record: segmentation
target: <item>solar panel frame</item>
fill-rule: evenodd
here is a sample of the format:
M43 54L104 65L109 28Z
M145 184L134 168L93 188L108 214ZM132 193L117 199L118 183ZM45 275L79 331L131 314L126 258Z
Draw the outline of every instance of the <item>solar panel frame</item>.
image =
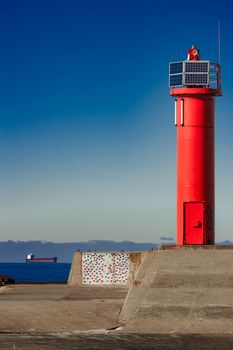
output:
M203 60L199 61L184 61L184 86L188 86L192 85L197 86L208 86L209 84L209 70L210 62L205 60L206 61Z
M185 61L171 62L169 65L169 86L170 88L178 86L209 86L210 82L210 61L204 60L199 61Z
M177 62L173 62L169 63L169 86L170 88L176 86L182 86L183 84L184 63L183 61L179 61Z

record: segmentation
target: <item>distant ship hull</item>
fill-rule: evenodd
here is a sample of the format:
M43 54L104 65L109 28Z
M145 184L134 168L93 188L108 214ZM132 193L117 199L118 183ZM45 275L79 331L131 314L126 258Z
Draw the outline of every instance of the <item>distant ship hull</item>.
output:
M57 257L52 257L54 258L29 258L31 259L27 258L26 259L26 263L56 263L57 261Z

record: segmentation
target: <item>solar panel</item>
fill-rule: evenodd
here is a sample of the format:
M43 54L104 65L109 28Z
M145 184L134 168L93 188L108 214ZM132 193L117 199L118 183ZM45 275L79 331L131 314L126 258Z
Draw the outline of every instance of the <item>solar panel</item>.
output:
M172 62L174 63L170 63L169 72L169 86L171 87L178 86L182 86L183 84L183 62Z
M176 74L174 75L170 75L170 81L169 83L170 87L179 86L183 85L183 75L181 74Z
M176 62L170 63L169 72L169 86L171 87L182 86L180 87L189 86L208 86L210 82L210 61L184 61L182 62Z
M170 63L170 74L175 74L182 73L183 71L183 62L176 62L174 63Z
M185 63L185 67L184 71L188 73L208 73L209 71L209 62L207 61L196 61L190 62L192 61L186 61Z
M193 74L187 73L186 75L185 73L184 85L208 85L209 83L209 75L204 73L197 73Z

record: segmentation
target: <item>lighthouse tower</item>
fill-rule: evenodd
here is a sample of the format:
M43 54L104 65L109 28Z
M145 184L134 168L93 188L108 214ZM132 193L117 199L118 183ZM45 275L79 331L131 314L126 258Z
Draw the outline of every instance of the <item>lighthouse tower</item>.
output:
M184 61L170 63L169 70L169 75L170 95L175 97L175 124L177 131L177 245L206 245L215 243L215 199L214 193L215 189L214 162L214 134L215 96L222 96L220 70L220 65L212 63L207 60L201 60L199 51L194 45L188 51L188 58Z

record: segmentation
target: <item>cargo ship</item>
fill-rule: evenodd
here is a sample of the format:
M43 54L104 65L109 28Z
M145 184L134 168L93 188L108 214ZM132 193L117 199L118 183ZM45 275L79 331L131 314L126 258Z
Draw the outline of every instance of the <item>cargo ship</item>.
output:
M55 257L49 258L51 257L36 258L34 254L28 254L26 258L26 263L56 263L57 261L57 257Z

